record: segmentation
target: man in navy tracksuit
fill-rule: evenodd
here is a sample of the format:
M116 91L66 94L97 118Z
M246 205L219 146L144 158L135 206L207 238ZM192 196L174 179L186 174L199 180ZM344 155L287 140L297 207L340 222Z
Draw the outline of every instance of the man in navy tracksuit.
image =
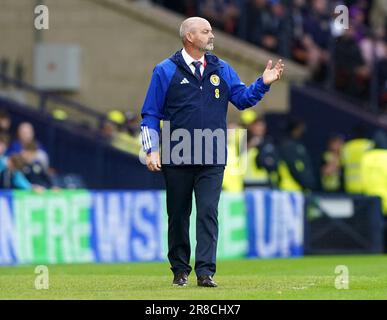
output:
M281 77L284 66L281 60L272 68L272 61L269 61L263 75L247 88L241 81L235 71L224 61L209 53L213 48L214 35L208 21L197 16L185 20L179 29L184 48L155 67L142 110L142 121L141 126L143 146L147 154L146 162L150 171L163 171L166 183L168 222L168 256L174 276L173 285L185 286L191 269L190 260L189 222L192 206L192 194L195 193L197 214L196 233L195 271L198 286L217 287L212 277L216 270L216 253L218 233L218 205L226 160L226 132L227 128L226 117L229 100L240 110L256 105L270 88L270 84ZM160 120L163 120L163 127L160 131Z

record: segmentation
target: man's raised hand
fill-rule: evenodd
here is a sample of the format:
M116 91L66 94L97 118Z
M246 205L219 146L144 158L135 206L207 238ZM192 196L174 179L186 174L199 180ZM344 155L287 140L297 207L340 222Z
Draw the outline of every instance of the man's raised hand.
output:
M263 73L263 81L265 85L269 85L276 81L280 79L284 70L285 65L283 63L281 58L272 69L272 65L273 64L272 59L268 61L266 68Z

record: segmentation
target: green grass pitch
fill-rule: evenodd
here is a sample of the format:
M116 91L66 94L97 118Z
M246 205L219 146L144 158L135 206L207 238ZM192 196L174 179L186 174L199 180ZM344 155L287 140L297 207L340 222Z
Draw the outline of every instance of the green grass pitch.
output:
M387 255L363 255L361 256L333 256L305 257L293 259L262 259L219 261L217 273L214 279L218 282L219 288L205 288L197 287L195 273L190 274L188 287L173 287L171 283L172 277L168 263L89 264L49 265L49 290L36 290L34 285L35 281L35 266L0 267L0 299L163 299L208 299L212 300L221 299L251 299L255 300L266 299L387 299ZM345 265L349 272L349 288L339 290L335 288L335 268L339 265Z

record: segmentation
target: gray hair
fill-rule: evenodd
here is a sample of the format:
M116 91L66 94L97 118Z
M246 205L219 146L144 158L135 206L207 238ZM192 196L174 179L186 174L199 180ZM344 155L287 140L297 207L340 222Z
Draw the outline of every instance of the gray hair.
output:
M197 22L202 21L204 21L209 22L205 19L200 17L192 17L185 19L182 23L180 27L179 34L181 39L184 44L186 37L186 36L188 32L192 32L195 29Z

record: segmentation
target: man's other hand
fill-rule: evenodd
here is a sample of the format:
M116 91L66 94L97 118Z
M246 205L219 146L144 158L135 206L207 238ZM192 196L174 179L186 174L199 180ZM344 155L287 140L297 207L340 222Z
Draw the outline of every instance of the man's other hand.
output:
M285 65L283 63L281 59L280 59L272 69L272 60L269 60L266 67L265 71L263 73L263 81L265 85L269 85L276 81L280 79L284 70Z
M151 152L146 155L146 164L149 170L153 172L156 171L160 171L161 169L161 164L160 155L158 151L153 151L155 152Z

